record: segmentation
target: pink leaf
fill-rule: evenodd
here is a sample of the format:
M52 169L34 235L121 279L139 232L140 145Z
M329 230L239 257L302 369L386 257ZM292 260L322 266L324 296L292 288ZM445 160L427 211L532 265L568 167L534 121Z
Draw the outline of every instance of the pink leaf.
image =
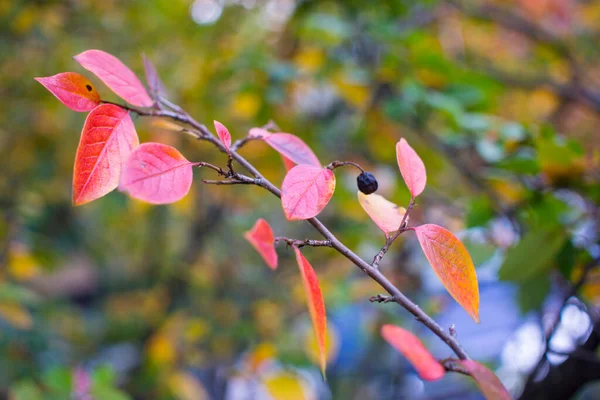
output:
M166 91L165 87L160 78L154 66L148 58L143 54L143 59L146 81L151 93L156 100L159 96L166 97Z
M297 262L300 269L305 291L307 297L307 301L313 327L318 344L320 359L321 372L325 377L326 361L326 348L327 326L327 320L324 302L319 282L314 270L308 261L302 254L299 248L294 247Z
M431 224L426 224L413 228L426 257L440 280L452 296L467 312L475 322L479 323L479 293L476 272L471 258L465 246L449 231L437 225Z
M251 244L261 256L270 268L274 270L277 268L278 258L274 245L275 239L272 229L266 220L262 219L257 220L255 224L250 231L245 232L244 236Z
M119 190L127 192L131 197L154 204L164 204L176 202L184 197L189 192L193 177L192 168L194 164L189 162L178 150L170 146L158 143L144 143L135 150L124 165L119 186Z
M384 197L374 193L369 195L367 195L359 191L357 191L359 203L376 225L385 233L386 237L389 236L389 233L397 231L399 229L406 210L404 207L400 207L384 198Z
M445 369L431 354L423 345L417 337L408 331L400 327L388 324L381 327L381 334L384 339L406 357L416 370L419 375L423 380L432 381L441 379L445 374Z
M92 201L105 195L113 190L118 186L122 165L132 152L139 144L139 140L131 119L127 111L117 106L109 104L103 104L92 110L85 121L75 159L73 183L73 205L81 205Z
M112 55L100 50L87 50L74 57L76 61L86 69L92 72L120 97L134 106L149 107L153 105L152 100L136 75L124 64L119 59Z
M321 167L321 163L307 144L298 137L292 134L286 133L275 133L267 136L263 136L263 140L268 143L271 147L277 151L283 156L298 165L311 165L317 167Z
M475 361L471 360L457 360L470 374L476 382L487 400L511 400L511 396L496 375L486 367Z
M326 168L317 167L309 165L297 165L288 172L283 181L281 191L281 199L285 215L288 220L303 220L312 218L321 212L330 200L334 192L336 183L335 176L332 171Z
M231 136L228 130L224 125L219 122L215 120L214 123L217 134L224 145L228 153L229 155L230 153L231 141Z
M426 171L423 162L410 145L402 138L396 145L397 160L401 174L413 198L421 194L425 187L426 183Z
M99 104L101 99L99 94L89 80L82 75L72 72L66 72L51 76L34 78L48 90L65 105L75 111L83 112L92 110Z

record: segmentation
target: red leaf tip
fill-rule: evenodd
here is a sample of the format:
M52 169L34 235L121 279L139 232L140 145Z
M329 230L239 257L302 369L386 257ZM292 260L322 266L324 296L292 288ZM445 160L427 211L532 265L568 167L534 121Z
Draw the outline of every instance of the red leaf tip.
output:
M384 339L404 356L413 366L421 378L428 381L433 381L441 379L445 374L445 369L431 354L424 346L420 340L412 333L400 327L389 324L381 326L381 335Z
M275 238L271 227L265 219L259 218L250 230L244 233L244 238L249 241L265 262L271 269L276 270L278 263L278 257L274 245Z

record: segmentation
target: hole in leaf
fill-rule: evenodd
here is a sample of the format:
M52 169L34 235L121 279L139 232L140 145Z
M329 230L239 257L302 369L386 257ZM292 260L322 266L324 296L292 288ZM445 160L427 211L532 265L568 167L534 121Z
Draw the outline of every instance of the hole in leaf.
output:
M87 84L86 87L87 90L91 92L93 88L92 87L90 84Z

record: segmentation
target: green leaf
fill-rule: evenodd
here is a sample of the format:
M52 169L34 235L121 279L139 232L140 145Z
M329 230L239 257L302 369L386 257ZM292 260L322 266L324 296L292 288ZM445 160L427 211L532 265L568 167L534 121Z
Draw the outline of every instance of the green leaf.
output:
M498 273L499 279L504 280L518 282L523 282L533 277L541 274L551 268L557 254L563 245L566 239L564 232L557 229L551 230L538 230L529 232L514 246L510 248L507 252L505 260Z
M517 299L521 312L524 314L529 311L534 310L538 310L542 305L551 288L550 280L548 274L542 274L522 283L519 287L517 295Z
M99 388L92 388L92 394L94 399L111 400L131 400L131 397L127 394L117 389L105 387Z
M480 196L478 197L474 197L470 202L468 209L469 210L466 216L466 224L468 228L486 225L494 216L494 212L490 202L488 198L484 196Z
M534 175L538 174L540 169L537 160L533 158L519 157L510 157L496 163L495 167L505 170L518 173L525 174Z
M44 400L43 394L33 381L29 380L19 382L11 387L10 391L11 395L10 398L14 400Z
M480 243L469 240L465 240L464 244L472 258L474 264L477 268L482 264L488 260L494 255L496 251L496 247L488 243Z
M51 391L61 393L70 393L72 386L72 375L70 370L66 368L62 367L54 367L49 370L44 374L43 379L44 384L48 387Z
M94 369L91 376L92 382L93 387L110 387L115 385L116 379L116 375L114 371L111 366L107 365L103 365Z

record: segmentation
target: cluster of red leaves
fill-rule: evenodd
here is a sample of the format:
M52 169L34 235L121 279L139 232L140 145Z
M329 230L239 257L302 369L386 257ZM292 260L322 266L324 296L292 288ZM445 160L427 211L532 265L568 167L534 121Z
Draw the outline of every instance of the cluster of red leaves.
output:
M158 143L145 143L141 145L128 111L122 107L104 102L90 81L73 71L36 79L64 104L75 111L89 111L82 132L74 163L73 192L73 203L80 206L101 197L117 188L135 198L154 204L164 204L178 201L188 193L193 179L192 167L201 164L188 161L176 148ZM429 224L408 228L400 227L407 211L377 194L365 195L359 192L358 200L369 216L385 234L386 238L401 229L414 231L427 259L448 291L475 321L479 322L479 297L477 279L473 263L464 245L450 232L440 226ZM252 128L247 135L265 142L280 154L287 170L281 189L281 200L284 213L288 220L305 220L317 216L328 204L334 193L336 182L332 169L323 166L310 147L297 136L287 133L273 133L261 128ZM136 107L154 107L157 99L164 95L164 88L152 64L145 58L146 78L152 97L135 74L117 58L100 50L89 50L75 56L75 60L97 77L122 99ZM321 370L325 374L327 323L325 307L319 282L314 270L298 247L294 248L320 353ZM385 325L382 329L382 336L409 359L424 380L439 380L445 373L444 367L430 354L416 337L399 327ZM396 145L398 166L412 196L412 202L426 187L426 169L415 150L402 138ZM278 262L273 231L265 220L261 219L244 236L256 249L270 268L275 269ZM505 390L494 375L484 367L472 361L462 361L462 365L478 383L488 398L505 399ZM216 132L231 159L231 135L223 124L214 121Z

